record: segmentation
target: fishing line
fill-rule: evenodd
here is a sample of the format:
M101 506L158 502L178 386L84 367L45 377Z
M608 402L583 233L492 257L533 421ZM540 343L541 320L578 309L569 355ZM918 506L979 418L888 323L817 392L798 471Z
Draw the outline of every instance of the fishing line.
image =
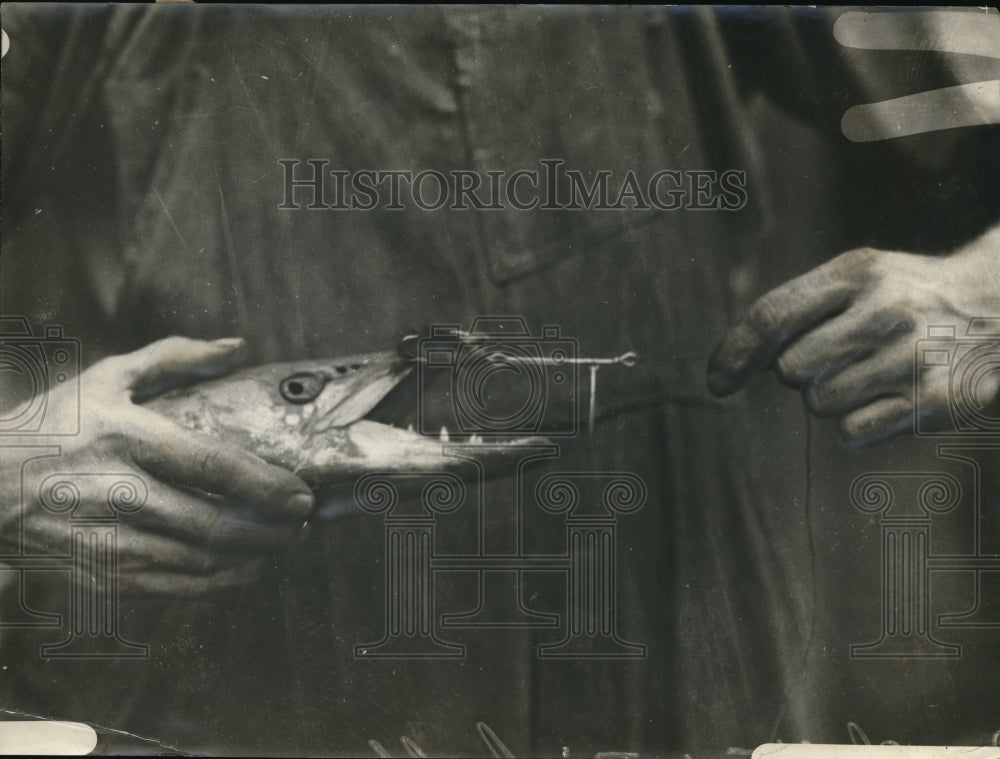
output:
M813 442L813 419L802 395L805 423L805 458L804 462L805 476L805 485L803 499L803 514L807 539L807 548L810 570L810 617L809 630L806 636L799 662L796 669L801 675L794 687L787 689L782 703L772 727L768 742L773 743L777 741L777 733L785 716L792 692L800 687L805 676L805 665L812 647L817 623L817 601L818 597L815 544L813 534L811 485L813 480L812 452Z

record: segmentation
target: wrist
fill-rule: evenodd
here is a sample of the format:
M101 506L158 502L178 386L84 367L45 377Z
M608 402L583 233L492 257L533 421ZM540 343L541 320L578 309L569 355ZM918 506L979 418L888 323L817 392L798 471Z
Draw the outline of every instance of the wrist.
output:
M1000 317L1000 224L997 224L949 256L937 259L935 287L941 292L949 292L963 304L963 310L969 317Z

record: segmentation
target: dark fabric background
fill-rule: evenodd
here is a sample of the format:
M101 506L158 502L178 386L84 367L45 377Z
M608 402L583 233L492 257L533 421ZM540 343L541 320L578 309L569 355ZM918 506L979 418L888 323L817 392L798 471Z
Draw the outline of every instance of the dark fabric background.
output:
M631 750L654 752L753 745L770 739L844 742L852 720L874 739L918 743L984 743L999 726L996 632L960 633L968 654L956 662L851 661L847 648L878 633L878 526L849 506L848 487L858 473L943 468L930 442L903 440L863 453L841 447L832 424L808 420L798 397L765 375L725 402L710 397L703 378L711 346L754 297L844 250L864 244L941 253L970 238L997 216L997 131L981 127L859 146L839 136L839 118L849 105L950 83L934 56L845 51L831 37L834 11L574 8L30 7L13 4L2 11L13 48L3 65L3 311L62 325L83 343L86 363L173 334L210 338L244 334L259 362L351 353L391 346L407 329L494 313L522 313L533 328L555 323L589 355L610 357L631 349L650 359L635 370L603 369L598 393L608 417L546 469L634 471L650 489L646 507L619 520L619 633L649 646L645 661L542 662L532 648L552 633L508 630L455 633L469 648L464 662L355 661L352 647L382 634L384 532L380 518L361 516L320 526L259 585L228 596L183 603L127 601L122 631L153 650L146 662L43 662L35 654L42 635L0 628L3 707L113 727L194 752L367 754L373 738L399 752L402 734L434 753L483 754L473 724L484 719L518 755ZM283 211L281 158L323 158L342 169L519 169L554 157L582 170L740 169L748 172L749 204L739 212ZM61 580L38 572L28 586L39 608L65 612ZM531 609L558 612L565 590L557 580L530 578ZM463 577L445 578L438 587L446 611L469 605ZM559 541L563 525L538 525L539 545ZM489 486L499 505L509 499L510 479Z

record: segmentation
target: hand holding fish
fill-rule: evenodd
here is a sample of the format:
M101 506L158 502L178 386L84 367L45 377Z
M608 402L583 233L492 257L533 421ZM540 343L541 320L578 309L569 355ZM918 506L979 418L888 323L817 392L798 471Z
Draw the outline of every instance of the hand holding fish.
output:
M849 445L871 445L912 430L917 409L921 415L921 430L948 426L951 389L949 365L915 365L915 340L928 337L928 327L953 327L957 336L964 336L971 319L1000 316L1000 230L999 226L947 258L861 248L846 253L770 291L754 303L743 320L729 330L717 346L709 365L709 386L716 395L727 395L741 388L753 372L772 367L783 383L803 390L807 407L817 415L839 417L841 433ZM996 414L989 410L1000 402L1000 371L984 372L974 391L979 404L992 419Z
M210 377L228 374L246 359L243 340L233 339L211 342L175 337L159 341L135 352L102 360L80 375L80 399L58 387L50 392L45 413L55 415L80 414L79 435L32 440L32 445L60 445L62 454L37 460L31 464L32 482L50 472L87 474L128 473L142 478L149 491L144 507L120 520L118 531L119 591L126 594L192 596L241 585L259 576L273 553L290 545L313 508L315 498L307 485L288 470L268 463L244 449L201 432L189 430L140 403L168 389ZM50 513L39 504L38 488L24 487L23 500L24 531L16 529L21 491L20 465L2 456L0 468L0 553L44 553L67 540L67 516ZM79 477L80 502L108 497L100 489L88 492L88 477ZM22 532L25 546L14 545Z

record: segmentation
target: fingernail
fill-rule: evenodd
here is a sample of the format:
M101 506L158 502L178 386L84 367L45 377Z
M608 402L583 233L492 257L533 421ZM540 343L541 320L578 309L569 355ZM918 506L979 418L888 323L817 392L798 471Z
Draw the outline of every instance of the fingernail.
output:
M220 349L227 350L235 349L244 345L244 339L240 337L231 337L229 338L225 338L214 340L212 343L213 346Z
M298 493L290 498L287 505L288 510L294 514L306 517L311 513L315 505L315 497L310 493Z

